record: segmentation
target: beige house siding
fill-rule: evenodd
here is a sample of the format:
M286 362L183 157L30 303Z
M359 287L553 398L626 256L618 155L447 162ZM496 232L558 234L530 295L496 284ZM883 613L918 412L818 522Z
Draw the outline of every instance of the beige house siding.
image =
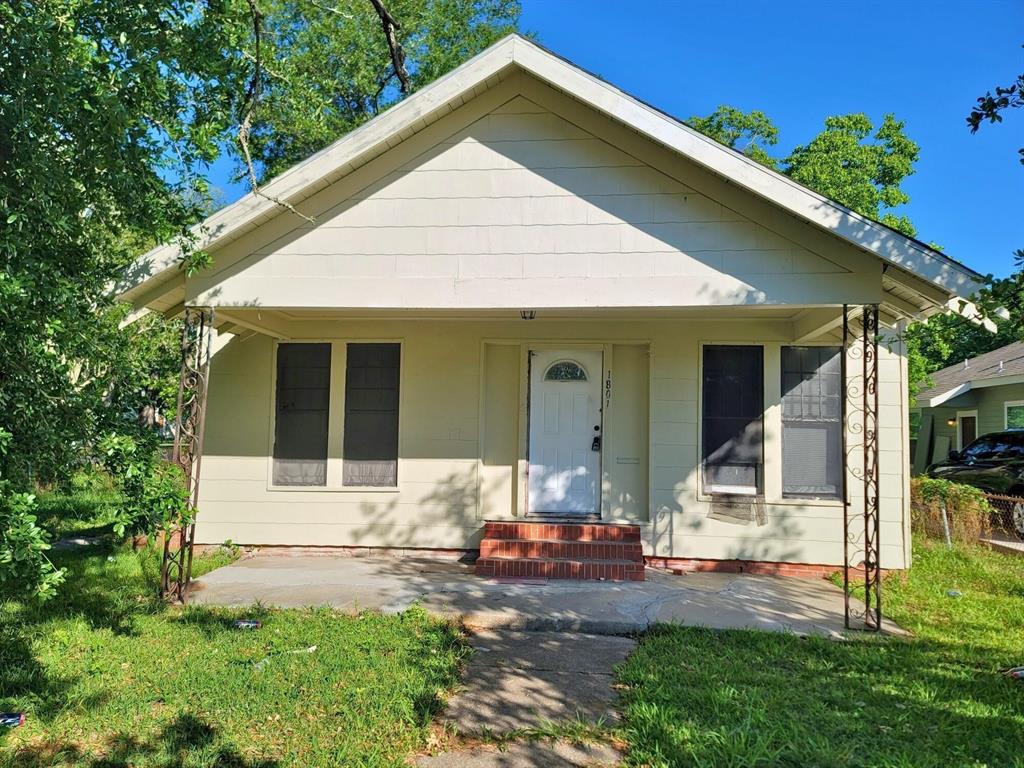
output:
M302 210L316 217L311 225L294 216L281 216L218 251L215 268L188 280L187 295L191 303L219 306L457 309L567 306L596 307L651 307L744 304L831 304L870 302L881 300L880 262L790 216L523 74L501 83L304 202Z
M572 349L573 345L601 345L612 383L604 417L606 439L601 480L603 519L640 523L647 553L673 557L732 558L839 564L842 560L842 508L838 501L798 501L781 499L781 428L779 348L791 339L791 322L760 319L538 320L320 320L293 324L291 338L333 341L328 488L312 490L270 487L275 341L260 335L228 339L213 358L197 538L205 544L231 539L245 544L471 548L477 544L483 520L521 515L524 508L526 356L531 346ZM701 346L705 343L758 343L765 352L765 520L743 523L714 514L699 485L699 414ZM402 346L398 488L368 492L340 488L345 340L399 340ZM899 351L883 348L880 360L882 555L885 568L905 567L905 435L900 411L906 376ZM851 500L861 497L857 480L850 478Z
M842 503L782 499L780 346L800 340L835 344L840 305L881 302L884 277L879 259L748 192L522 72L487 88L304 200L300 207L315 223L281 213L217 249L213 268L186 279L186 302L213 307L235 335L224 334L212 364L197 536L202 543L438 548L473 548L485 519L518 518L526 512L529 350L582 346L602 350L604 403L600 483L602 520L640 524L647 554L681 558L742 559L838 564L843 560ZM764 516L725 514L700 492L700 415L702 346L709 343L763 344L765 421ZM373 491L341 488L346 341L401 342L398 486ZM326 488L273 488L271 481L276 339L333 343ZM896 345L882 348L879 366L882 536L882 566L907 566L906 363ZM863 495L858 481L850 475L850 500L856 506ZM512 319L527 308L537 308L536 320Z

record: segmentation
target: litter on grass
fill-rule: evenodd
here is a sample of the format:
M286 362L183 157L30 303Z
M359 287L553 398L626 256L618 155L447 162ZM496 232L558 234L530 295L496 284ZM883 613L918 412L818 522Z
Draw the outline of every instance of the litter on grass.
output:
M233 621L233 625L235 629L241 629L245 630L252 629L260 629L262 625L261 621L252 619L241 619Z
M1024 681L1024 666L1018 666L1005 669L1000 671L1002 674L1013 679Z
M0 713L0 726L9 727L13 728L23 725L25 722L25 713Z
M307 648L280 652L269 654L253 666L257 670L262 670L269 662L273 656L278 655L305 654L311 654L316 652L318 646L314 645Z

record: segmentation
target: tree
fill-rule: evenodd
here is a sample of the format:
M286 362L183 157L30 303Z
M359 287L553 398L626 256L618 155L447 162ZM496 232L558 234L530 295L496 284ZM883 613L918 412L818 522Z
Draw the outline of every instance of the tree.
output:
M877 132L867 116L859 113L826 118L825 129L806 145L796 147L784 162L784 172L795 180L863 215L880 222L908 236L914 236L916 232L908 217L895 215L887 210L909 202L909 197L901 188L902 181L914 172L913 166L919 155L919 147L904 134L904 123L890 114L885 115Z
M126 0L11 0L0 5L0 225L0 431L6 447L0 454L1 557L24 566L16 573L0 568L0 588L9 587L16 576L20 589L44 595L55 574L35 546L30 492L33 482L58 481L92 449L100 434L132 422L123 417L141 407L133 360L139 331L119 327L125 311L116 306L111 289L144 245L178 238L188 246L187 231L205 210L208 189L199 171L216 156L235 115L241 58L223 53L239 50L245 34L240 11L232 2L185 0L139 3Z
M174 501L176 477L153 469L151 432L141 429L134 415L173 399L177 361L173 327L156 318L124 328L125 308L116 306L112 290L139 253L151 245L175 240L183 247L183 268L192 271L205 263L188 230L211 209L205 169L240 133L240 126L253 117L264 174L270 174L326 144L374 112L396 101L408 89L427 81L514 27L520 10L513 0L394 0L344 0L337 7L326 0L156 0L144 4L125 0L11 0L0 5L0 246L0 590L9 588L16 574L22 588L45 597L57 577L41 553L44 542L32 518L31 485L61 480L77 462L100 454L126 476L117 479L138 493L125 525L148 524L169 512L154 495ZM265 23L269 44L256 51ZM258 99L265 78L267 101Z
M310 0L266 0L259 6L264 18L262 52L265 74L252 124L250 146L260 180L268 179L317 151L398 101L405 95L374 8L368 0L341 0L321 3ZM395 32L408 74L408 92L422 87L516 29L520 13L519 0L395 0L387 5L389 13L401 23Z
M706 117L693 116L687 122L690 126L721 143L737 150L766 166L774 169L778 169L778 161L770 155L766 147L775 146L778 142L778 129L766 114L758 110L745 113L738 109L727 105L720 105L712 114Z
M990 279L989 284L979 297L979 305L990 317L998 318L1000 313L1009 316L998 321L1000 332L1017 340L1024 338L1024 249L1018 249L1015 253L1015 270L1008 278ZM1024 72L1009 86L997 86L994 94L990 91L977 99L977 103L966 119L972 133L976 133L986 119L990 123L1002 122L1004 111L1024 107ZM1021 164L1024 164L1024 147L1019 150Z
M863 215L883 223L909 236L915 235L915 229L906 216L897 216L887 210L909 202L909 197L901 188L902 181L913 173L920 149L904 132L904 123L887 113L877 131L866 115L858 113L825 118L825 128L806 145L798 146L782 161L772 157L765 148L778 144L778 129L766 114L757 110L746 113L730 106L720 106L708 117L692 117L688 122L692 127L766 165Z
M111 381L118 376L125 342L110 287L137 254L139 245L182 237L203 212L207 186L197 170L218 155L220 138L231 123L238 63L220 53L240 41L239 20L229 4L176 1L143 3L115 0L99 4L81 0L15 0L0 6L0 147L0 425L12 435L8 454L0 460L0 472L14 482L56 479L66 470L101 421Z
M985 120L991 123L1003 122L1003 114L1006 110L1024 107L1024 73L1018 75L1015 81L1006 86L996 86L994 94L990 91L977 99L977 103L966 119L968 125L972 133L976 133ZM1024 146L1019 151L1021 164L1024 164Z

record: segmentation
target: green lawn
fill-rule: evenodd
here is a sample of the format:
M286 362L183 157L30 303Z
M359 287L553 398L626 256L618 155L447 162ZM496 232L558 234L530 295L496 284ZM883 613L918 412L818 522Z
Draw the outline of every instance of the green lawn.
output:
M0 604L0 710L26 710L27 725L0 733L0 766L222 766L231 768L281 766L399 766L410 751L423 745L444 692L454 686L465 647L457 630L414 610L400 616L341 616L325 610L260 612L264 627L253 632L232 629L231 620L254 612L165 607L152 598L158 561L154 553L115 548L95 553L57 553L56 560L72 571L58 598L40 609L14 602ZM198 573L225 562L227 555L197 559Z
M47 530L55 540L75 536L99 536L111 533L115 514L121 499L107 476L97 469L79 471L73 474L65 486L37 493L35 513L40 526Z
M941 546L918 541L910 578L887 580L882 602L888 616L916 634L911 640L865 638L844 643L744 631L719 632L664 626L648 634L620 672L630 766L1024 766L1024 684L999 675L999 668L1024 664L1024 558L964 547L951 553ZM947 596L950 589L962 592L961 599Z

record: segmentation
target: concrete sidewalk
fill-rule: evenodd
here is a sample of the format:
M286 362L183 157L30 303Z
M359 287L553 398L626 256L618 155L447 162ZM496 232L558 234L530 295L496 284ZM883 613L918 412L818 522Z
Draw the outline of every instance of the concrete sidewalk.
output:
M671 575L648 568L646 582L611 582L540 580L486 580L473 575L471 566L448 560L406 557L256 554L195 580L191 603L215 605L247 605L257 602L282 608L327 605L352 612L369 609L390 613L401 612L417 601L431 613L461 619L469 626L482 629L553 630L608 634L628 634L642 631L656 621L724 629L743 628L843 637L843 591L824 580L750 575L714 574ZM889 633L903 633L894 623L886 622L883 627Z

